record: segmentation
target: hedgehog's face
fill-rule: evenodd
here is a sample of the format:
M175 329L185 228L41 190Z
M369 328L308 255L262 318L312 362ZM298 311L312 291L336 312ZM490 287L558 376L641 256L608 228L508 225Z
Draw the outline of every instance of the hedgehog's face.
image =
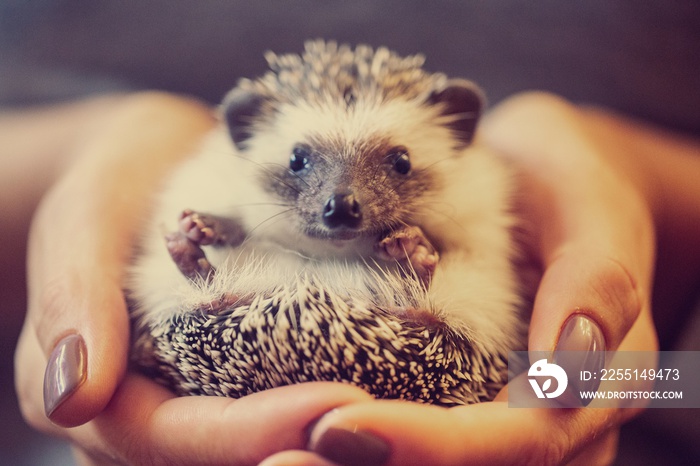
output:
M294 212L290 233L317 240L331 241L336 245L349 242L372 244L382 235L406 225L415 224L415 216L423 211L440 184L439 161L453 156L470 142L481 104L479 92L463 82L455 82L421 100L384 100L356 95L351 104L332 99L275 103L274 112L269 111L269 99L249 91L234 90L228 97L225 107L229 132L237 148L261 164L260 183L285 209Z
M426 193L430 191L435 181L430 171L413 167L410 149L377 135L370 135L361 141L354 140L330 139L321 135L312 135L292 144L288 152L278 165L269 168L263 179L264 187L278 199L292 206L296 214L294 223L300 232L311 238L338 241L361 240L374 240L380 235L410 222L411 216L421 205Z

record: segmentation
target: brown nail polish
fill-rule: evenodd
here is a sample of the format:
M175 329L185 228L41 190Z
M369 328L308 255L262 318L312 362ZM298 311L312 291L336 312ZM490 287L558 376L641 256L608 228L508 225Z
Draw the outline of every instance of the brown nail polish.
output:
M606 346L603 334L599 326L588 316L581 314L576 314L569 317L563 327L554 353L553 362L563 368L570 377L571 395L583 406L587 406L592 399L580 399L580 391L596 392L600 384L600 377L593 377L587 381L582 381L578 376L583 370L597 375L605 366L605 356Z
M310 450L342 466L379 466L386 463L390 455L390 448L386 442L367 432L334 428L330 428L323 432L317 441L312 444Z
M61 339L50 355L44 377L44 403L46 415L50 418L53 413L85 380L87 375L86 360L86 350L84 341L80 335L74 334Z

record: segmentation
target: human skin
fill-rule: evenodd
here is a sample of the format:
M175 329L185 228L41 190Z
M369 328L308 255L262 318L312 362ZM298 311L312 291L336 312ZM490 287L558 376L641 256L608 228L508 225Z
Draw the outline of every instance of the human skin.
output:
M29 309L16 354L16 386L25 419L38 429L70 439L84 464L258 464L329 464L321 456L328 447L372 439L382 452L384 464L463 464L471 462L553 464L569 461L609 462L614 455L618 427L640 411L631 409L508 409L505 389L496 402L451 409L394 401L375 401L359 389L342 384L314 383L269 390L237 400L206 397L176 397L153 382L126 370L128 343L128 317L121 286L125 266L150 199L164 175L215 123L210 110L194 102L161 94L142 94L122 99L112 115L81 148L74 161L49 192L36 213L30 236L28 268ZM684 259L684 283L691 284L700 269L700 251L693 238L697 238L699 186L698 143L661 133L594 110L582 110L547 94L529 94L513 98L496 108L482 123L481 138L521 168L523 190L521 215L528 220L531 252L545 270L535 301L529 337L530 350L556 349L562 327L572 314L585 314L600 330L607 349L657 349L650 301L657 243L670 266L676 256ZM46 363L56 344L68 335L80 335L84 343L87 375L77 387L46 415L42 388Z

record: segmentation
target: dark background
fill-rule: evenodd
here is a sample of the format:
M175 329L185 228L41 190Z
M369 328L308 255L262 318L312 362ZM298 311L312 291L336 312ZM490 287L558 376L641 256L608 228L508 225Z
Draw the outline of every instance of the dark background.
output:
M194 95L215 104L240 76L254 77L265 70L263 51L299 52L305 39L322 38L355 44L385 45L402 54L425 53L428 69L474 80L483 87L492 105L515 92L531 89L549 90L576 102L601 105L696 137L700 135L700 7L698 0L657 1L613 0L562 1L558 0L522 1L516 0L444 1L392 0L343 2L323 1L211 1L3 0L0 4L0 109L57 102L105 92L159 89ZM13 276L0 276L1 315L8 316L1 334L0 363L2 386L0 434L0 465L71 465L66 445L35 434L21 422L12 391L12 355L25 306L21 281L23 263L8 264L2 255L3 270L13 270ZM700 448L697 438L700 425L694 410L652 410L624 429L619 464L698 464ZM686 335L681 344L685 349L700 350L698 340Z
M307 38L320 38L387 46L403 54L426 53L429 69L472 79L483 86L493 103L519 90L544 88L574 100L603 104L687 131L700 132L698 77L700 73L700 5L694 0L647 1L589 0L584 2L495 0L426 2L415 0L394 0L341 2L309 0L295 1L195 1L172 0L130 1L88 0L4 0L0 6L0 41L3 57L0 66L0 103L17 104L69 97L111 88L155 88L190 93L216 103L239 76L254 76L264 70L263 51L271 49L277 52L296 52Z

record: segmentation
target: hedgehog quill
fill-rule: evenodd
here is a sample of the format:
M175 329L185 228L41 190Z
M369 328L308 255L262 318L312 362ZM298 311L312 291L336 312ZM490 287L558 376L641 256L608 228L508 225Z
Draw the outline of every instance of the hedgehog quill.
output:
M515 220L511 210L514 173L474 136L483 105L482 92L471 82L425 71L422 56L401 57L387 49L315 41L306 43L304 54L266 55L270 70L257 80L242 79L220 106L221 124L202 142L201 149L175 170L156 203L126 285L134 329L132 360L181 395L203 394L237 397L287 384L324 380L355 384L379 398L399 398L448 406L490 400L507 381L506 353L524 346L523 302L513 264L515 249L511 233Z

